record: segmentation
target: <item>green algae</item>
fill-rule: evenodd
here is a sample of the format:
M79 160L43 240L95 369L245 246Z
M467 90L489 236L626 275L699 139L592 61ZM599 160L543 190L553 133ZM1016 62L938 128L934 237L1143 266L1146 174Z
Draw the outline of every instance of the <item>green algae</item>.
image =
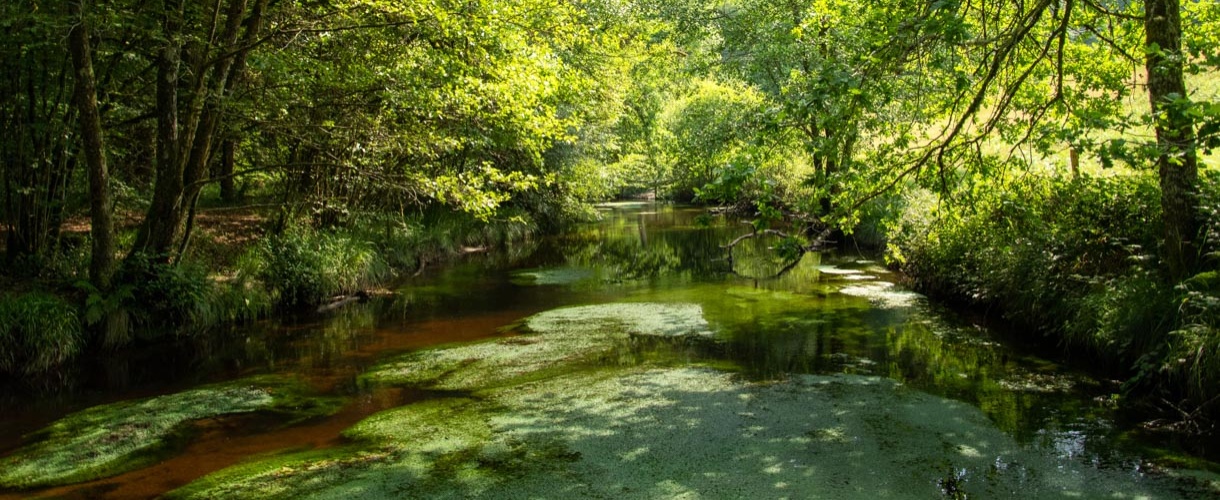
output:
M665 303L611 303L555 309L534 315L525 320L524 325L528 331L546 334L586 334L593 335L619 329L631 335L672 337L691 336L711 337L712 333L699 305L684 303L673 304Z
M72 414L27 437L35 442L0 460L0 488L23 488L74 483L108 476L150 465L180 445L190 430L189 422L218 416L256 412L281 413L292 422L338 411L338 399L309 397L307 388L297 380L275 377L256 377L238 381L202 387L183 392L134 401L125 401L91 408Z
M478 412L480 403L470 398L441 398L383 411L368 417L342 433L347 439L381 445L395 444L429 443L439 446L431 448L416 445L415 449L438 453L450 452L469 447L487 440L491 434L486 425L477 419L450 418L463 412Z
M414 352L379 365L360 377L365 384L421 385L444 390L470 390L514 383L560 374L574 366L604 360L616 352L628 349L633 337L652 338L708 338L712 336L710 325L703 319L701 306L692 304L614 303L553 309L527 318L516 327L528 334L517 336Z
M596 276L592 270L578 267L557 267L517 271L512 274L512 283L523 286L538 285L571 285L592 280Z
M369 417L342 433L354 443L337 449L282 454L251 461L213 473L169 494L169 498L289 498L397 497L460 498L484 493L505 480L542 470L556 471L562 464L580 459L559 442L525 442L494 435L489 421L496 407L488 402L467 398L441 398L384 411ZM462 489L453 489L454 484L462 484Z
M252 498L269 499L302 497L322 489L352 484L352 479L363 471L379 467L392 470L404 478L422 478L425 471L412 469L394 450L370 450L354 447L345 447L264 457L226 468L195 481L184 487L166 494L164 498Z
M353 444L335 449L278 454L246 462L214 473L168 495L172 498L294 498L302 496L323 496L340 497L350 493L360 497L363 491L390 478L405 485L428 485L436 482L433 477L450 477L458 463L470 462L492 435L484 414L486 405L470 398L441 398L383 411L368 417L342 433Z
M1050 452L1020 446L971 406L906 388L887 379L855 376L797 376L779 383L749 383L715 370L630 368L568 375L481 392L476 399L452 398L390 410L357 425L350 434L363 448L344 449L339 455L300 454L263 460L216 473L170 496L197 498L320 498L359 497L463 498L489 496L500 498L732 498L800 496L810 498L937 498L949 483L960 494L982 498L1186 498L1217 494L1214 484L1207 479L1188 485L1127 470L1101 468Z

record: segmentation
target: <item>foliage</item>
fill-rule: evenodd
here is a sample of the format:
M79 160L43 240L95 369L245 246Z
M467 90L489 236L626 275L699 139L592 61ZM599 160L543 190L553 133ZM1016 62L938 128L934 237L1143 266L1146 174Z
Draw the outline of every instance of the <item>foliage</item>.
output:
M713 81L703 81L695 84L690 94L668 105L659 119L662 132L666 158L672 159L670 185L676 197L688 199L702 187L721 176L735 177L747 167L743 149L751 142L755 124L761 117L763 101L761 95L749 87L739 84L726 84ZM737 200L739 184L725 187L715 194L707 193L702 197L707 200Z
M1156 186L1146 177L1084 177L1073 180L1028 176L1013 181L995 180L974 188L978 193L969 206L952 206L930 194L906 207L892 235L890 258L899 262L918 288L944 297L963 298L975 304L1000 306L1008 317L1025 322L1037 322L1042 330L1056 333L1070 342L1130 363L1139 354L1149 321L1133 321L1138 311L1156 310L1163 302L1147 301L1146 285L1156 280L1153 256L1157 239L1146 221L1155 220L1159 213Z
M1213 382L1220 376L1220 361L1215 354L1220 342L1220 283L1214 271L1206 271L1177 284L1166 277L1156 261L1158 237L1155 221L1159 215L1158 191L1150 176L1137 174L1128 176L1084 177L1072 180L1036 177L990 183L970 206L951 206L929 194L910 202L893 228L890 254L920 289L951 299L963 299L973 304L998 307L1006 317L1059 340L1082 356L1101 360L1131 377L1126 386L1132 394L1175 401L1187 413L1202 409L1211 412L1218 392ZM1206 191L1203 206L1214 204L1215 192ZM1214 248L1215 240L1209 236L1207 247Z
M1220 393L1214 381L1220 379L1220 277L1217 272L1217 257L1220 250L1220 218L1216 207L1220 205L1220 185L1216 181L1217 172L1213 170L1205 174L1208 179L1200 197L1201 210L1207 217L1203 225L1204 243L1201 247L1209 264L1206 270L1177 284L1174 290L1172 306L1179 315L1164 347L1156 346L1158 356L1149 356L1141 366L1149 376L1170 380L1186 398L1185 407L1197 406L1213 415L1216 411L1215 404Z
M205 270L197 266L168 264L145 258L126 260L118 274L118 281L126 284L111 293L130 295L129 308L138 324L152 327L171 328L203 320L206 315L203 309L207 304L212 284Z
M58 368L71 360L83 350L86 342L78 312L75 306L58 296L43 291L2 295L0 302L0 372L27 375L41 374Z

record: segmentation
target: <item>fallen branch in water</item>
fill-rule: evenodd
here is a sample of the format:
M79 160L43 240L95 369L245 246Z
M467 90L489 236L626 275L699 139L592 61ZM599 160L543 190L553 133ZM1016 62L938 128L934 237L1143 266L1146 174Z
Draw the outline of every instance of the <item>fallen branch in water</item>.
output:
M322 313L329 312L343 307L352 303L365 300L369 298L369 293L363 290L351 295L342 295L334 297L331 302L322 305L317 308L316 313Z
M792 260L775 274L764 279L771 279L780 277L795 268L802 259L805 253L816 250L828 243L827 239L834 231L832 227L828 226L809 244L796 247L798 251ZM793 237L785 232L773 229L760 230L756 229L750 232L739 236L727 244L720 247L726 251L726 259L729 264L730 272L738 274L733 268L734 259L732 254L733 248L742 242L757 237L771 235L787 239Z
M790 238L788 234L778 230L770 229L759 231L756 230L750 233L744 234L738 237L728 244L720 247L730 251L734 247L743 241L760 236L769 235L775 235L784 238Z

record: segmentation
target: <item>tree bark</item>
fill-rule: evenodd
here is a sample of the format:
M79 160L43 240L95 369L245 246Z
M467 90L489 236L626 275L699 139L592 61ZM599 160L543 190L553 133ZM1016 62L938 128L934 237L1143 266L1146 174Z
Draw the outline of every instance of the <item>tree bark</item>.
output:
M109 290L114 269L114 254L115 250L114 233L103 136L98 108L88 29L80 0L69 2L69 15L77 23L69 33L69 49L73 63L75 80L74 89L74 98L78 111L85 162L88 169L92 242L92 253L90 265L90 278L94 286L101 290Z
M1180 0L1145 0L1145 25L1147 49L1146 64L1148 91L1153 113L1159 154L1157 162L1162 198L1163 236L1163 259L1170 278L1176 281L1190 276L1197 270L1198 252L1196 241L1200 227L1197 211L1197 196L1198 170L1195 146L1196 136L1193 121L1176 100L1186 98L1181 43Z

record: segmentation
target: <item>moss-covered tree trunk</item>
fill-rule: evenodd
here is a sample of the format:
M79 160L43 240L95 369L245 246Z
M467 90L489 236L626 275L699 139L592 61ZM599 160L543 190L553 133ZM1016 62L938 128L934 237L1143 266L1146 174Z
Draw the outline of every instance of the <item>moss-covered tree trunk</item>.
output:
M90 267L90 279L98 289L106 290L110 287L114 266L115 242L104 143L97 100L88 28L83 12L82 0L68 2L69 15L76 24L69 33L69 47L74 69L74 99L78 110L84 157L88 172L91 222L92 252Z
M1164 230L1163 256L1165 265L1171 279L1179 280L1189 276L1197 269L1198 252L1195 240L1198 235L1200 226L1196 211L1196 191L1198 179L1194 124L1183 105L1186 95L1181 47L1181 12L1179 0L1145 0L1145 23L1147 50L1146 65L1149 97L1151 102L1159 151L1157 162L1161 187Z

